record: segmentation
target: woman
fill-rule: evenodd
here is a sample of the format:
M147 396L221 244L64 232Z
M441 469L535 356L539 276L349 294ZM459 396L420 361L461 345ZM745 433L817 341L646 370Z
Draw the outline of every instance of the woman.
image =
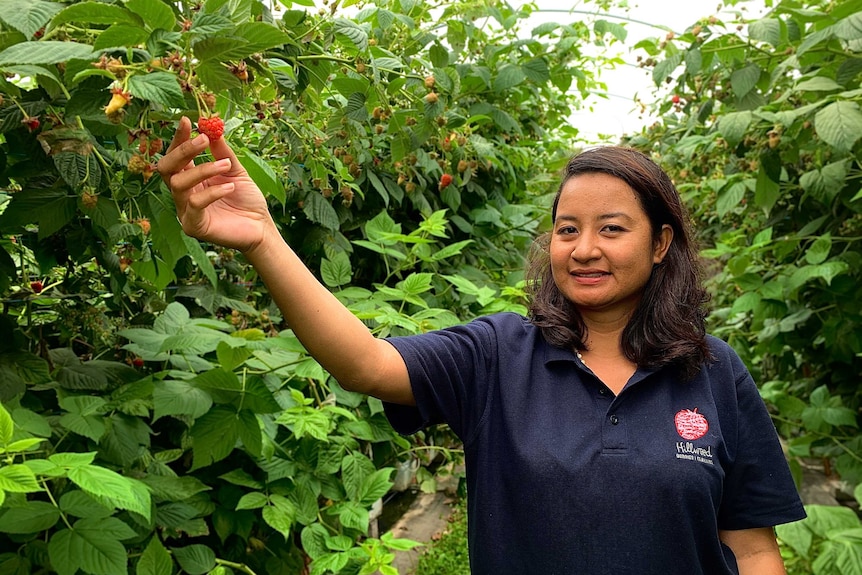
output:
M570 162L555 201L550 239L532 260L534 296L530 320L514 314L497 314L449 330L379 341L315 279L279 235L261 194L224 141L190 137L190 122L184 118L159 170L173 192L183 229L192 236L241 250L258 271L288 323L309 351L346 388L382 398L394 428L406 433L445 420L465 443L471 568L474 574L654 574L691 573L762 575L785 573L771 527L805 517L768 414L749 374L728 345L704 334L704 300L683 208L669 178L644 155L622 148L601 148L578 155ZM192 160L209 145L216 161L195 166Z

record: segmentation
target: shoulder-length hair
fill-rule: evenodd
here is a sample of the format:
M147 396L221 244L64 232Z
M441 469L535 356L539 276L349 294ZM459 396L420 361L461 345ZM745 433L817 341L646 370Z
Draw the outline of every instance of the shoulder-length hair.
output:
M663 225L668 224L673 230L673 239L666 255L661 263L654 266L640 302L625 328L622 337L622 351L629 360L642 367L655 368L676 363L685 378L693 377L709 357L705 328L706 304L709 298L702 282L702 272L691 232L688 214L673 183L665 172L644 154L629 148L608 146L590 149L573 157L566 166L560 187L553 202L552 221L556 220L557 208L564 185L573 177L588 173L604 173L621 179L632 188L649 219L653 236L657 241ZM527 275L527 288L531 296L530 321L540 329L547 343L564 348L582 350L586 348L587 329L578 310L559 290L552 276L548 247L551 233L546 233L535 241L529 257Z

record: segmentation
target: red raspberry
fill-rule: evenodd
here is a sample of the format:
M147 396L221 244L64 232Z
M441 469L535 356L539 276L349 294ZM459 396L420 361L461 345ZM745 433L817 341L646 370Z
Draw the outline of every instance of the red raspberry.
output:
M675 94L672 97L672 103L677 104L679 103L681 99L679 95Z
M32 132L36 131L40 126L40 121L37 117L27 116L20 122L26 126L29 131Z
M206 135L211 142L219 139L224 135L224 122L218 115L214 115L207 118L200 118L197 126L199 132Z
M443 189L451 184L453 180L453 178L450 174L446 174L444 173L441 177L439 183L439 189Z
M132 365L135 367L139 368L143 366L145 362L144 361L141 357L136 357L132 359Z
M40 294L43 290L43 285L41 281L36 280L30 283L30 287L32 291L36 294Z

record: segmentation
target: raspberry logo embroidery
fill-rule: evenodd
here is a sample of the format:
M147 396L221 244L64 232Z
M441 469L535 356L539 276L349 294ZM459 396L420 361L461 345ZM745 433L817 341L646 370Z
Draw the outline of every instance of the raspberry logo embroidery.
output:
M694 408L694 410L685 409L678 412L673 419L678 433L683 439L690 440L695 440L704 436L708 431L709 427L707 419Z

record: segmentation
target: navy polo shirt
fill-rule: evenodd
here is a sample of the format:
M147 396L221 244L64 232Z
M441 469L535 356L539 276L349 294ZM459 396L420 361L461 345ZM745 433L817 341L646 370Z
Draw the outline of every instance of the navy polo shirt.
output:
M738 574L735 557L719 540L718 530L772 526L804 518L804 511L779 444L777 434L750 374L728 344L710 336L709 344L715 359L691 381L680 381L673 367L657 370L638 369L617 397L570 351L548 345L537 328L521 315L503 313L478 319L466 325L420 335L388 339L405 359L417 407L385 404L391 423L400 433L411 433L434 423L447 422L464 443L468 492L468 531L471 570L474 575Z

